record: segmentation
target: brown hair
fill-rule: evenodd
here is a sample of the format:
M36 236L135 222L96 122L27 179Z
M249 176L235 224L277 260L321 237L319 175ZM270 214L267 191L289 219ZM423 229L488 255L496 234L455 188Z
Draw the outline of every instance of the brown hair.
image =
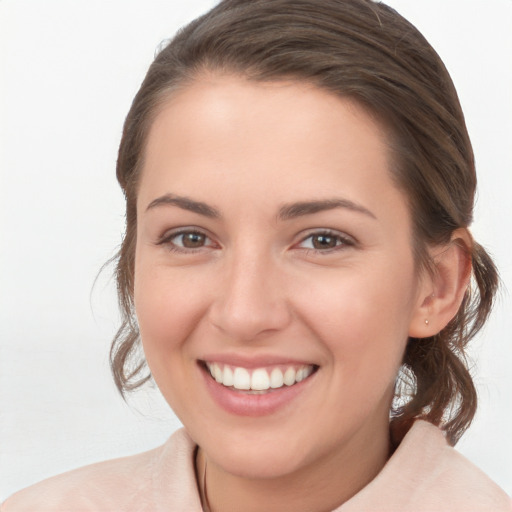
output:
M123 321L111 347L111 366L116 384L121 393L135 389L150 378L141 351L133 303L134 257L136 238L136 200L138 179L143 165L145 140L153 119L173 89L186 85L207 71L233 73L255 81L293 79L309 82L338 95L352 98L383 122L391 133L390 142L394 158L393 177L410 202L414 228L414 245L417 263L429 269L426 246L447 243L455 229L471 224L476 181L473 152L456 92L449 75L438 55L415 27L386 5L368 0L224 0L209 12L183 28L155 58L136 96L126 119L118 156L117 177L126 197L126 233L119 253L116 274ZM404 432L415 418L422 418L442 427L453 445L470 424L476 409L476 392L464 358L464 350L468 342L484 324L490 311L498 283L497 272L490 258L482 247L475 243L470 249L473 272L472 283L455 318L437 335L422 339L410 339L406 349L391 416L396 432ZM410 395L408 400L399 400L405 390Z

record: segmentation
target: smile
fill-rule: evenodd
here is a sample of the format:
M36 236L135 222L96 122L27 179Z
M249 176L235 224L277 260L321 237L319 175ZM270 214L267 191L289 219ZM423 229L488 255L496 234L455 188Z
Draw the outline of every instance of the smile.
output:
M285 366L249 369L242 367L238 367L212 362L205 362L206 366L210 374L216 382L226 387L233 389L250 392L266 392L270 390L277 390L286 386L290 387L306 379L313 374L317 367L315 365Z

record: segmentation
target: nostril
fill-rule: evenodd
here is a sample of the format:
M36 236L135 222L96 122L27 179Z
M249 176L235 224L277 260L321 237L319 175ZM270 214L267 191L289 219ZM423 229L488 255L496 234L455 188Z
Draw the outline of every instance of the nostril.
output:
M289 324L291 316L287 308L284 304L280 304L267 298L258 303L252 299L245 297L237 300L233 300L228 302L217 301L210 310L209 315L209 320L214 327L233 339L244 341L250 341L268 333L283 329Z

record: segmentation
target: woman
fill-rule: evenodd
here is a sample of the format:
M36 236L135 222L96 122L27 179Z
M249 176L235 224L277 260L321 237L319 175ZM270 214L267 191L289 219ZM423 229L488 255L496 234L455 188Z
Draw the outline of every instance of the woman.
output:
M119 152L117 175L127 199L127 228L116 271L124 320L112 347L112 368L120 391L132 390L149 378L144 363L135 360L140 340L153 378L186 429L152 452L75 471L26 490L5 503L5 510L41 508L42 496L51 509L128 510L352 510L509 510L509 500L499 488L449 447L440 431L454 445L472 420L476 405L474 386L459 353L487 319L498 279L490 257L469 235L475 183L472 151L455 91L440 59L417 31L388 7L363 0L338 2L228 0L183 30L155 59L128 115Z

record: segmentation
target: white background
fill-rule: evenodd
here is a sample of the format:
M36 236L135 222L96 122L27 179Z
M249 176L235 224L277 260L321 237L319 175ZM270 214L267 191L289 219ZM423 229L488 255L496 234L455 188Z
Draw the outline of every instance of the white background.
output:
M44 0L0 0L0 487L0 500L19 488L56 473L99 460L141 451L162 443L179 424L153 389L137 393L128 406L119 398L108 371L108 349L118 321L111 267L104 271L93 289L93 282L102 264L113 254L120 241L124 220L123 198L114 177L116 153L125 114L160 41L173 35L176 29L214 4L213 0ZM473 233L495 255L505 286L490 325L474 344L475 371L481 403L476 423L457 447L512 495L512 333L512 300L506 288L512 289L512 2L508 0L395 0L390 3L420 28L444 59L458 89L476 152L480 186Z

